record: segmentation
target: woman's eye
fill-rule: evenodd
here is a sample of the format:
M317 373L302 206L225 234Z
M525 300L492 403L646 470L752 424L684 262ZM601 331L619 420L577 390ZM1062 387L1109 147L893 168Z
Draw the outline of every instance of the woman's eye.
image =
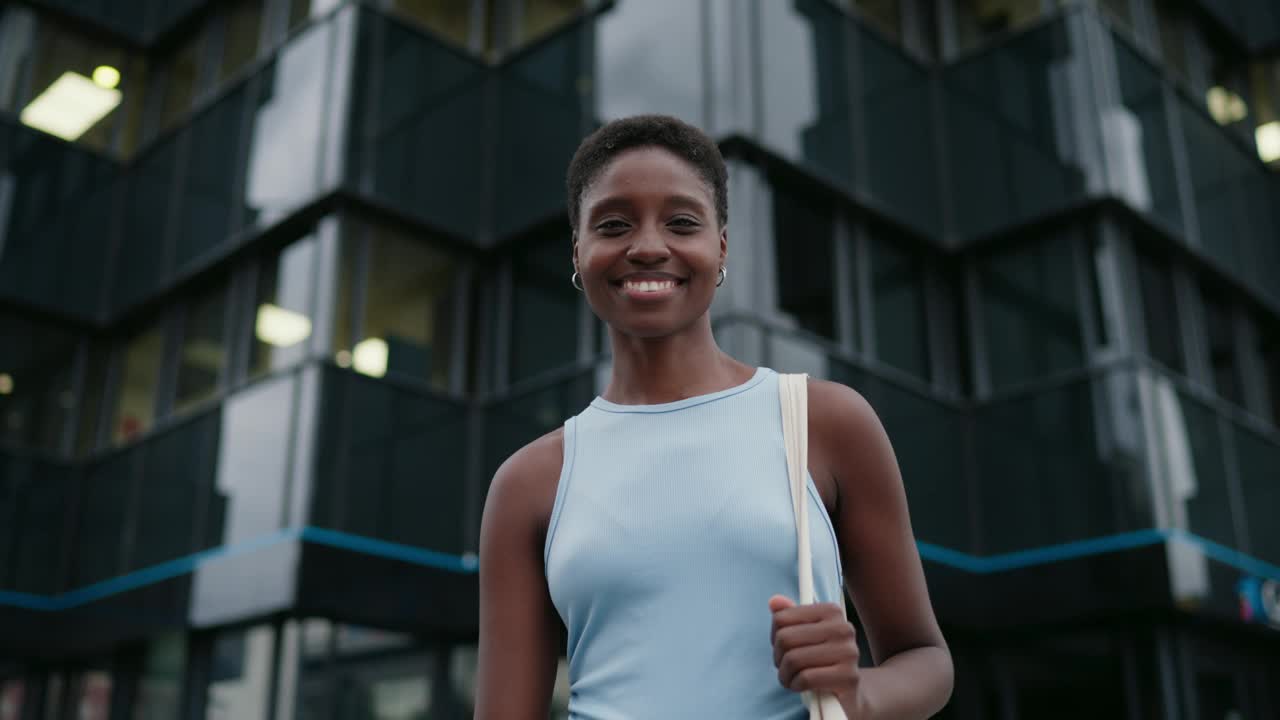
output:
M627 225L624 221L618 220L608 220L598 225L596 229L601 232L618 232L625 229Z
M695 219L687 217L678 217L671 220L669 224L681 228L696 228L700 225Z

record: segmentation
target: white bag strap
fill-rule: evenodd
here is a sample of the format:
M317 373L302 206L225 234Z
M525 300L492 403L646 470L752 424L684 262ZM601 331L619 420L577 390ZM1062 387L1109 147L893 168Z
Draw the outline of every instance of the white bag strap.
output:
M779 390L787 465L797 536L799 589L797 604L813 604L815 600L807 501L807 453L808 447L807 374L779 374ZM829 694L816 695L805 691L803 695L811 720L845 720L846 716L836 698Z

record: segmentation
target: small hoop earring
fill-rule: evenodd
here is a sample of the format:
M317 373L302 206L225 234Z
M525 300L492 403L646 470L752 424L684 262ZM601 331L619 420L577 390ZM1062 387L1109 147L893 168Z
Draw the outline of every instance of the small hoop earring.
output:
M574 288L580 292L584 291L584 287L580 284L581 282L580 274L576 270L571 277L571 283Z
M719 277L716 285L717 287L721 286L724 282L727 276L727 270L725 266L721 266L718 272Z

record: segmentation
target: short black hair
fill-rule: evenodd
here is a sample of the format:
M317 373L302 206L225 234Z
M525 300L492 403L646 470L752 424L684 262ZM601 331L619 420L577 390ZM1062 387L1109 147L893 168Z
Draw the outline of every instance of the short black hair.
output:
M576 233L582 196L588 187L612 160L625 151L647 147L658 147L669 151L692 165L712 189L718 222L722 228L728 220L727 167L716 143L701 130L674 117L664 115L648 114L613 120L595 131L581 142L570 163L567 173L568 210L570 223Z

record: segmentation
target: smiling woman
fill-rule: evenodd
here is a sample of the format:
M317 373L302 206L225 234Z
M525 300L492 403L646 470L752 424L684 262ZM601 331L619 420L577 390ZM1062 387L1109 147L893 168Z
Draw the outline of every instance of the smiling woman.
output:
M779 398L780 376L771 369L750 367L719 350L708 313L729 261L727 170L716 144L696 128L668 116L640 116L611 122L583 141L569 166L568 203L572 231L572 282L607 327L613 351L612 375L604 392L563 426L516 452L496 473L486 502L480 540L480 632L476 718L546 718L553 686L562 626L567 637L571 717L747 717L792 720L810 716L800 693L810 691L833 695L847 717L929 717L945 704L953 681L950 657L932 611L911 532L901 478L885 432L864 399L845 386L822 382L799 384L807 392L810 470L806 502L816 602L796 605L796 529L788 486ZM842 595L847 581L878 667L862 669L856 633L846 619Z

